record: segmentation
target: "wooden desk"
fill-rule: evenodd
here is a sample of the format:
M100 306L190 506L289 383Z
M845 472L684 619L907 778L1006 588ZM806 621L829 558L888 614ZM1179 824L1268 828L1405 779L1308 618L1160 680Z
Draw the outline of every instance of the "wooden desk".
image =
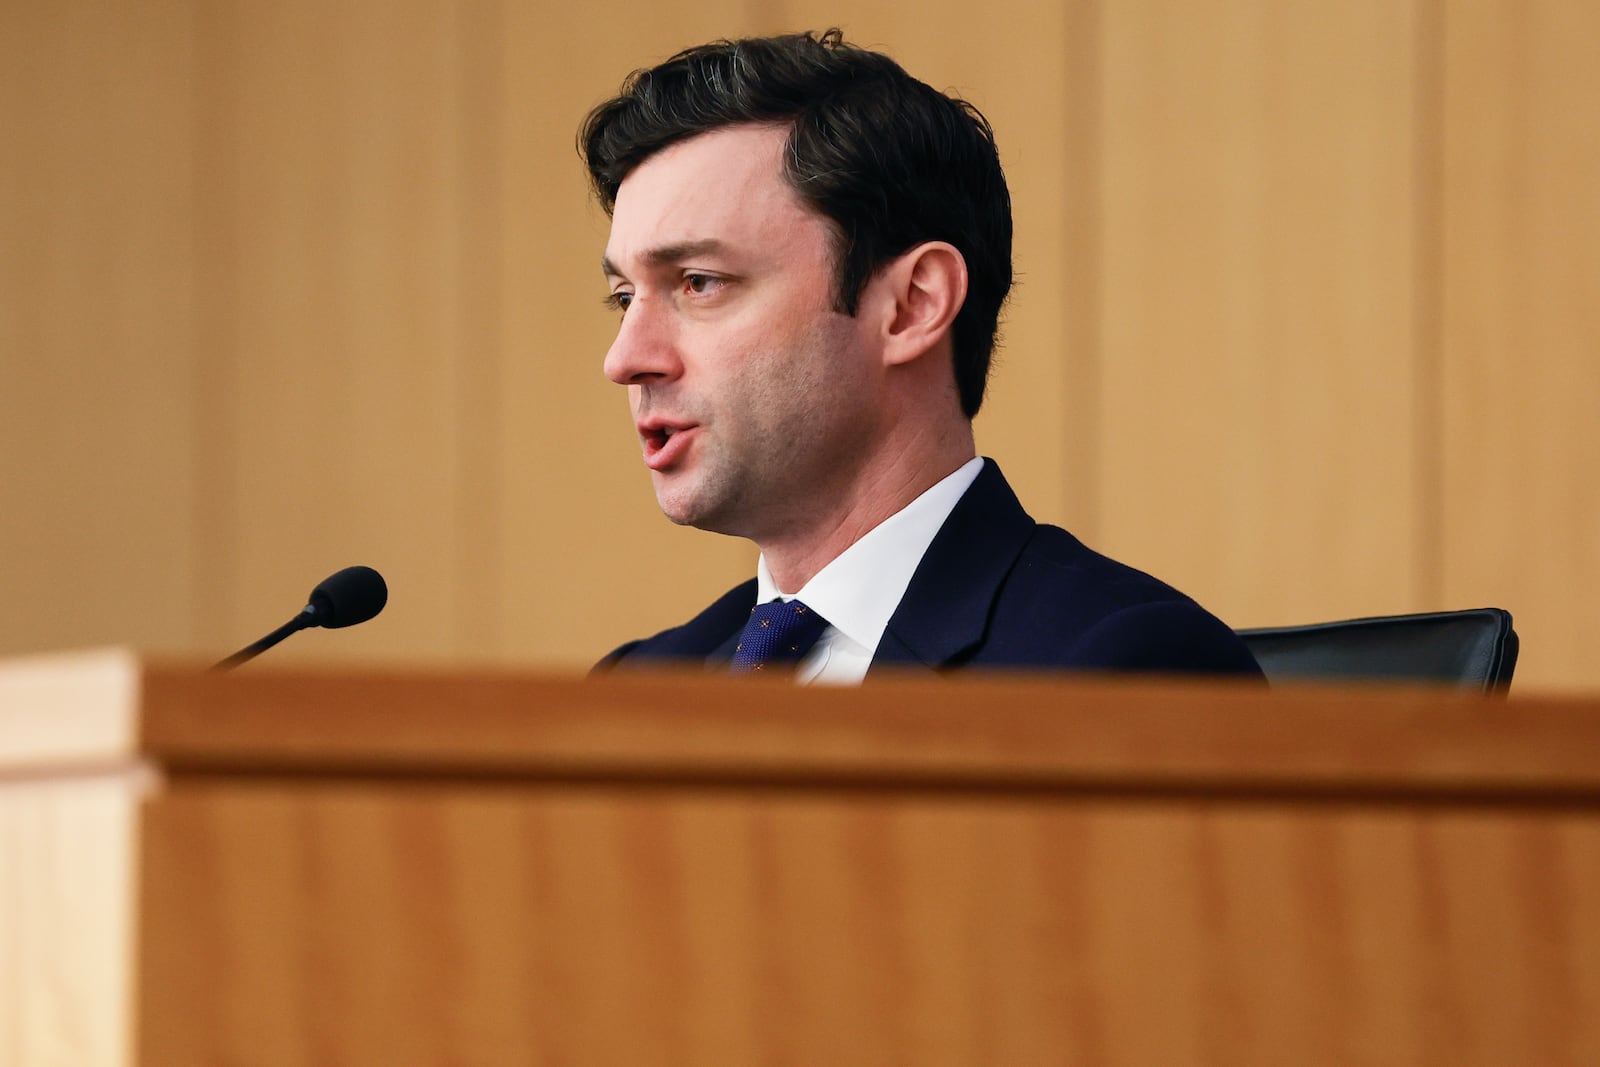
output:
M1032 679L928 680L825 690L696 676L640 675L591 682L511 673L285 672L263 667L221 677L105 652L0 665L0 1063L24 1065L203 1065L1074 1064L1591 1064L1600 1062L1600 700L1486 700L1424 689L1245 689L1221 684Z

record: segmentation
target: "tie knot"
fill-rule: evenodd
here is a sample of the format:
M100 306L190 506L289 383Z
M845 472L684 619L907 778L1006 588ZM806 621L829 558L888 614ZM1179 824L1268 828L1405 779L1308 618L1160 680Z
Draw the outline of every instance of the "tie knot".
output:
M811 649L828 625L827 621L798 600L775 600L756 606L740 635L731 668L734 673L746 673L795 665Z

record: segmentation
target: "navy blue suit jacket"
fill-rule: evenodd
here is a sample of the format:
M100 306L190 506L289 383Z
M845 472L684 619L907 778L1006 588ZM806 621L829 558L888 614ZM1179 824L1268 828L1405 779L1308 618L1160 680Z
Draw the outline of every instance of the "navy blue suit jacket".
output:
M883 669L1030 668L1261 675L1255 660L1232 630L1183 594L1144 573L1094 552L1062 528L1034 523L993 461L989 460L933 540L886 629L869 669L869 677ZM713 666L726 663L755 602L755 579L731 590L686 624L615 649L596 668L644 666L663 661L703 661Z

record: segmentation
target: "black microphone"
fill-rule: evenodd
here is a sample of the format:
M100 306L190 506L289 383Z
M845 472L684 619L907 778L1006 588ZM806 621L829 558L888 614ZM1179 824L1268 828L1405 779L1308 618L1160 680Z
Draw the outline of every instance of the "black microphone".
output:
M308 603L296 617L268 635L212 666L213 671L230 670L264 652L299 630L311 627L340 628L365 622L378 614L387 603L387 586L381 575L372 568L358 565L345 568L328 577L311 592Z

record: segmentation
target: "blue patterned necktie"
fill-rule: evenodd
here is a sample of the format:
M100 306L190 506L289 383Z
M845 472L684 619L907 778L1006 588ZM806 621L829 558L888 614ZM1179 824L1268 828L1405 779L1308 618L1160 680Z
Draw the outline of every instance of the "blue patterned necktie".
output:
M742 631L732 660L731 671L737 673L791 669L811 649L828 625L827 621L798 600L774 601L756 606Z

